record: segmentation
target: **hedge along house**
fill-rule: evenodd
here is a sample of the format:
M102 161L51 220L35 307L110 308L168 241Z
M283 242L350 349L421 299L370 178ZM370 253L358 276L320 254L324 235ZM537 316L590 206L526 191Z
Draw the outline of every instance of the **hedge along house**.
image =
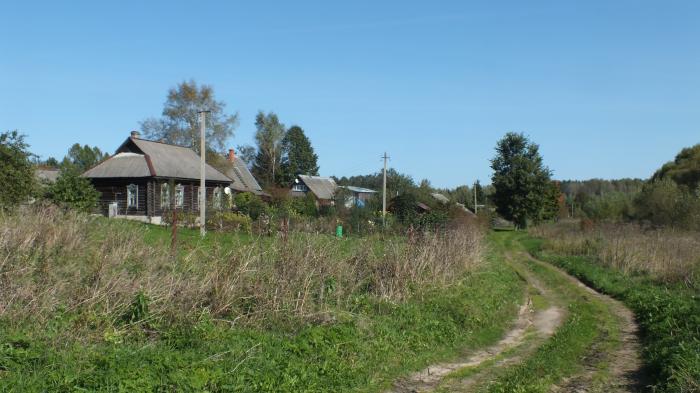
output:
M140 139L138 132L134 131L116 151L113 156L85 172L82 176L90 179L95 188L100 192L99 207L100 213L113 217L125 217L160 224L163 213L172 207L188 212L199 211L200 157L191 148ZM231 184L231 179L208 164L205 165L206 199L214 208L223 206L225 188ZM171 180L175 183L174 198L171 199L169 183Z

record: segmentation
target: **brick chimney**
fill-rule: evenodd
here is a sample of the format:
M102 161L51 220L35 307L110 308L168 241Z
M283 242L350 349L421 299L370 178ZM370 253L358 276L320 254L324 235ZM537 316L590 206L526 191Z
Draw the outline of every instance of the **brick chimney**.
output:
M139 132L134 130L133 132L132 130L130 134L131 138L138 139L140 138L140 136Z
M234 149L230 148L228 154L228 161L232 163L235 161L235 153Z

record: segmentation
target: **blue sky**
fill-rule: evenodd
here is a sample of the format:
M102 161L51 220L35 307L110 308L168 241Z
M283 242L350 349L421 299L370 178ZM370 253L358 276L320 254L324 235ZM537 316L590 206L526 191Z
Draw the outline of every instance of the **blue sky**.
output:
M546 163L559 179L646 177L685 146L700 143L700 2L696 1L557 1L409 2L350 1L346 2L172 2L62 2L2 1L0 11L0 130L17 129L26 134L34 153L62 157L70 145L80 141L112 152L143 118L160 115L167 90L182 81L191 79L211 85L230 112L239 112L241 122L230 145L251 144L257 110L275 111L286 125L302 125L319 155L322 174L340 176L373 172L381 167L380 156L386 150L392 158L390 165L418 180L428 177L435 186L450 187L475 181L490 182L489 160L496 142L506 131L524 132L540 145Z

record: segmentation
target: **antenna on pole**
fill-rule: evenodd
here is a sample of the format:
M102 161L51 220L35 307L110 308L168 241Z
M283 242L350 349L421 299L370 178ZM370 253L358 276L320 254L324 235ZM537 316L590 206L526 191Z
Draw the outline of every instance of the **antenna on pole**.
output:
M205 226L206 200L205 168L206 162L205 163L206 149L205 139L206 119L206 113L211 112L207 110L202 110L197 112L200 116L200 190L199 197L200 219L200 233L203 238L206 232Z
M386 177L387 165L387 161L389 158L386 152L385 151L382 157L384 161L383 174L383 185L382 208L382 224L385 229L386 225Z

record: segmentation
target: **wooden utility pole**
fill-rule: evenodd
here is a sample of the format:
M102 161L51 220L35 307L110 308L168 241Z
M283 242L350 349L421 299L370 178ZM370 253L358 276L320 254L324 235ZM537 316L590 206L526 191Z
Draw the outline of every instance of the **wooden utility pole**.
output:
M386 180L387 162L388 157L385 151L382 157L384 161L383 176L383 186L382 209L382 221L383 227L386 227Z
M205 225L206 197L205 174L205 167L206 143L205 145L206 113L210 111L203 110L198 112L200 115L200 194L199 196L200 200L199 204L200 212L200 233L203 238L206 232Z

